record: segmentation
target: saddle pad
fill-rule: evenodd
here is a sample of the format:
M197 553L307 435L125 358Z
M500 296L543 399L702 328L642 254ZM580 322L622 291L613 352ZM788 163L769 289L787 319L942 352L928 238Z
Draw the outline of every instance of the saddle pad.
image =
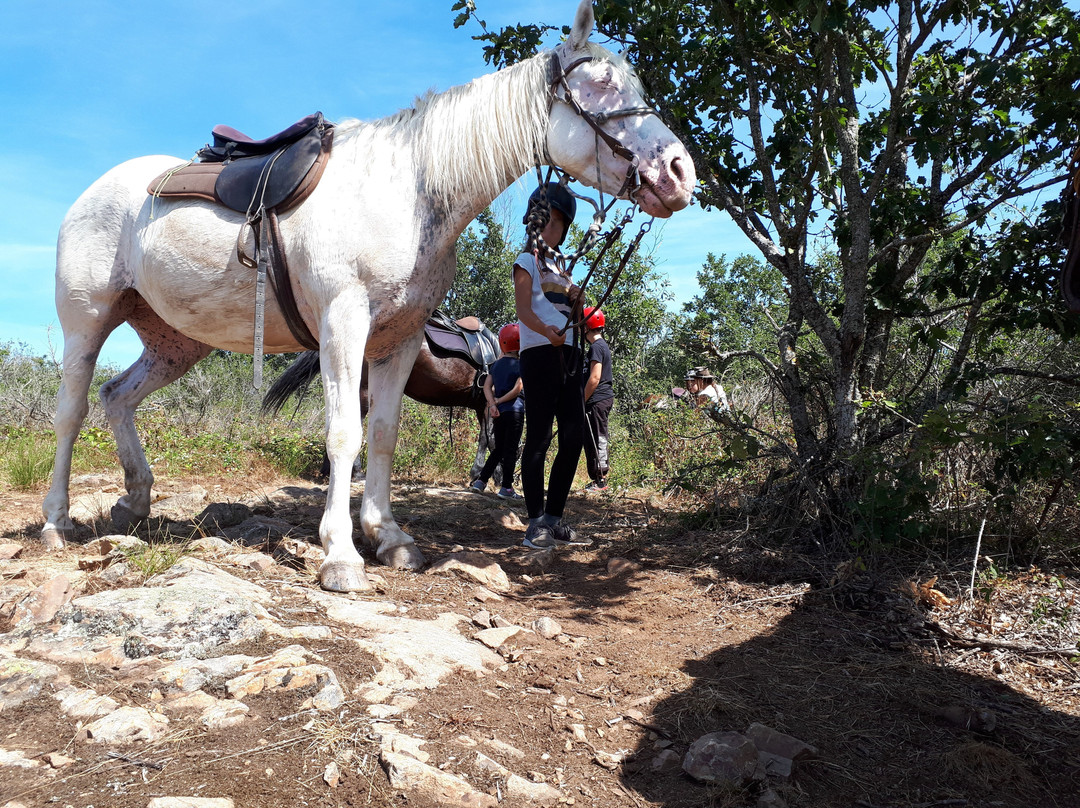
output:
M224 163L190 163L180 165L161 174L152 181L147 188L148 193L153 196L165 198L198 198L217 203L219 201L215 192L215 186L219 175L224 167Z

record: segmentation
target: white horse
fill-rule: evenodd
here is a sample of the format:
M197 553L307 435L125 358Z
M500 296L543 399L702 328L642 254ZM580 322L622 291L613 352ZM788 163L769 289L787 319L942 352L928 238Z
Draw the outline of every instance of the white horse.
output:
M418 569L425 559L394 519L390 507L390 478L403 390L419 348L424 322L443 299L454 277L456 237L496 196L530 169L537 154L589 186L633 198L646 213L663 218L688 205L696 181L692 160L680 142L645 105L639 82L622 58L588 41L594 22L591 0L582 0L567 41L511 68L418 100L414 107L377 122L344 121L336 127L332 152L319 185L303 204L281 215L280 224L294 292L304 323L319 342L326 408L326 444L331 463L326 505L318 533L327 556L320 570L320 585L335 592L369 589L362 558L354 544L349 502L351 469L363 441L358 392L364 358L369 361L372 402L368 426L368 476L360 516L362 532L383 564ZM101 387L100 393L124 470L126 492L113 510L114 521L145 519L150 510L151 472L134 425L134 410L147 395L179 378L214 348L252 353L256 272L237 261L235 245L244 217L207 201L150 199L145 191L152 178L184 161L171 156L152 156L127 161L104 175L75 202L61 226L57 250L56 301L64 336L63 376L55 421L58 445L51 487L43 503L43 542L58 549L73 530L68 493L73 445L88 409L87 396L98 352L110 332L125 321L139 334L145 350L133 365ZM266 301L264 349L266 353L301 351L272 295ZM589 113L613 113L614 117L589 120ZM637 174L629 167L628 154L637 159Z

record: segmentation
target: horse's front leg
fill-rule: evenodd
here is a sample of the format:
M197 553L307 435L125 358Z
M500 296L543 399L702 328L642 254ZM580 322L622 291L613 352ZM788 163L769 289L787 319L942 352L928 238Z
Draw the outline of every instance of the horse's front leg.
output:
M320 539L326 556L319 572L320 585L328 591L349 592L370 589L362 558L353 542L353 525L350 510L352 467L362 445L363 433L360 391L364 352L369 324L367 300L348 299L343 295L330 306L321 328L320 339L320 360L326 412L326 450L330 465L326 504L319 530Z
M369 383L371 406L368 416L368 458L366 483L360 517L362 529L369 544L376 548L376 557L385 565L406 569L420 569L426 560L415 545L413 538L400 529L393 517L390 505L390 483L394 451L397 440L403 392L417 356L423 336L421 332L407 341L391 356L371 363L369 367Z

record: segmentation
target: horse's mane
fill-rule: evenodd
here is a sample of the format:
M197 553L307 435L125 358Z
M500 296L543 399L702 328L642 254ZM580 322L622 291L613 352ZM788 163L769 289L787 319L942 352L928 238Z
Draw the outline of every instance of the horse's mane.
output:
M338 126L338 141L354 130L369 126L393 139L413 144L422 177L428 191L443 202L455 197L474 198L494 198L505 189L509 178L515 178L534 161L534 155L546 155L545 133L550 112L547 67L548 51L520 63L440 93L430 91L416 99L414 106L374 122L344 121ZM640 82L623 57L591 42L585 45L597 61L609 62L625 73L640 93Z
M420 173L427 190L439 199L495 197L505 189L509 177L514 178L533 161L536 152L542 155L546 152L545 135L549 113L545 61L541 55L440 93L430 91L416 99L414 106L374 122L344 121L338 126L337 142L366 128L409 146L416 156Z

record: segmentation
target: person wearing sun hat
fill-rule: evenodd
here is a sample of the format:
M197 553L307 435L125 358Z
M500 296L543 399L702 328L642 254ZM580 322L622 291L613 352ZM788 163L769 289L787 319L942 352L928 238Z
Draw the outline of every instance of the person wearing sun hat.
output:
M731 408L723 387L716 380L712 373L707 367L699 366L689 370L685 377L691 402L700 407L711 407L719 411L725 411Z

